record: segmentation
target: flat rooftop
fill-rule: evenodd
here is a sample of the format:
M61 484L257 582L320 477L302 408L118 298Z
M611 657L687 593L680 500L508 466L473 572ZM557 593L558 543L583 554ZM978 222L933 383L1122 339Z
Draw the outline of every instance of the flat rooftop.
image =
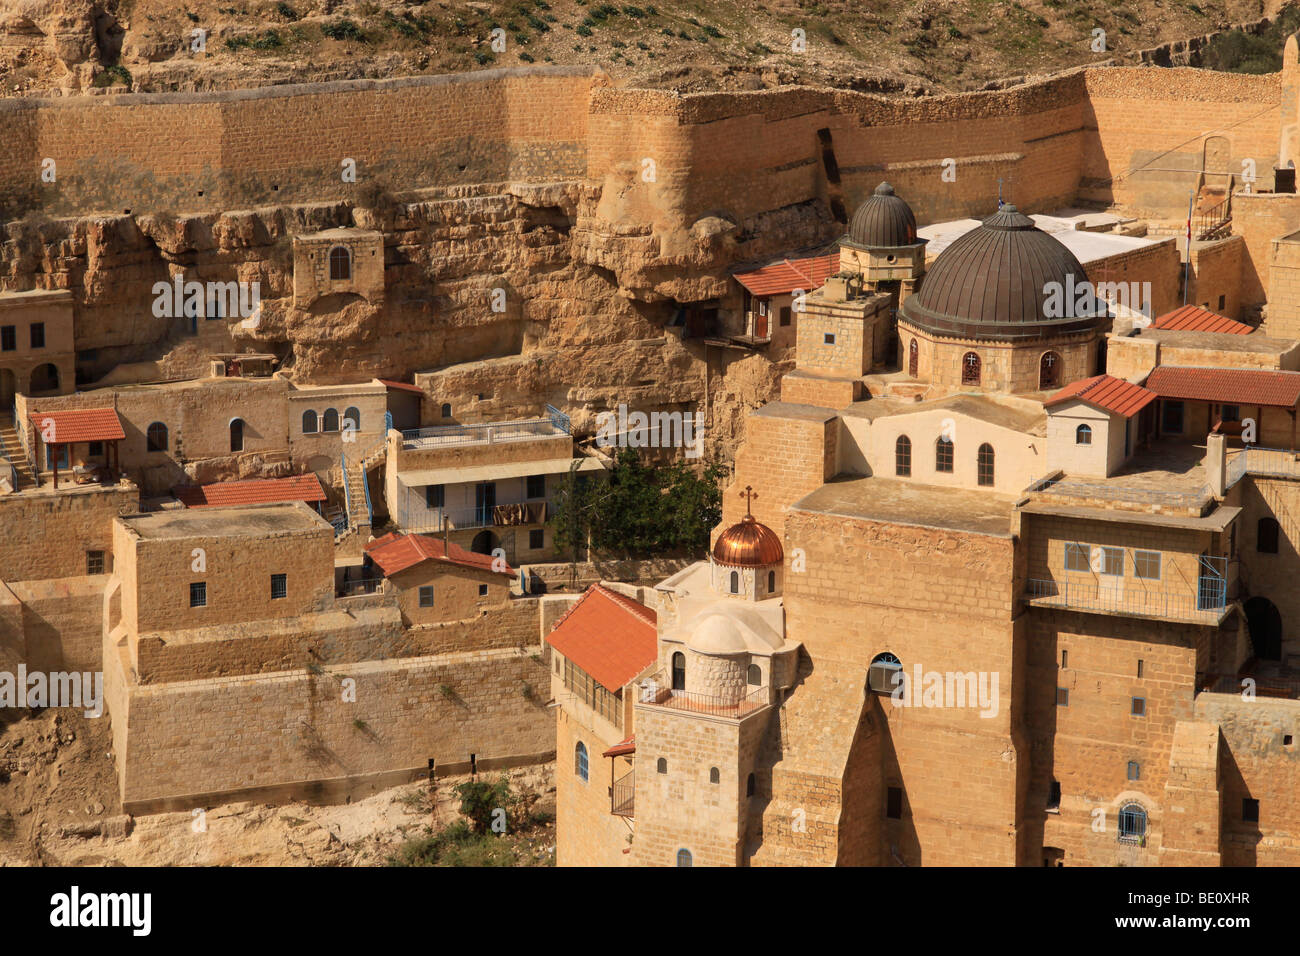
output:
M179 539L195 537L264 537L270 535L312 531L332 532L331 526L303 502L278 503L161 512L124 516L118 518L141 538L148 540Z
M934 400L919 402L907 397L884 395L853 403L843 409L842 414L846 417L864 418L870 421L880 418L938 410L944 410L962 414L996 425L1028 434L1045 435L1047 416L1041 404L1027 400L1003 399L981 394L957 394Z
M1038 228L1051 234L1065 245L1083 265L1168 241L1168 236L1155 239L1088 231L1088 227L1117 224L1123 221L1120 217L1113 217L1113 223L1104 218L1109 214L1067 209L1052 215L1036 214L1029 216ZM981 224L979 219L962 219L931 224L918 229L918 236L929 240L926 249L927 259L932 259L958 238Z
M998 536L1009 536L1016 498L990 492L925 485L914 482L875 477L834 479L793 504L790 509L897 524L959 531Z
M1296 347L1297 341L1268 337L1257 332L1247 334L1161 329L1146 327L1127 337L1153 341L1170 347L1276 355L1290 351Z

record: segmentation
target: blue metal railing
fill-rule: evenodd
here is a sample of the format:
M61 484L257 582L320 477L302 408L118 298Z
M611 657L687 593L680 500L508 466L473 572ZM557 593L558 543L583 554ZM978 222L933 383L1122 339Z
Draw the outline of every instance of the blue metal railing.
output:
M546 409L547 413L555 427L567 434L572 434L571 420L569 416L550 404L546 404Z
M350 491L345 454L341 454L340 464L343 478L344 492L344 531L350 530L353 526L350 503Z
M361 476L369 524L373 529L374 523L374 514L370 491L363 460L363 467L361 472Z

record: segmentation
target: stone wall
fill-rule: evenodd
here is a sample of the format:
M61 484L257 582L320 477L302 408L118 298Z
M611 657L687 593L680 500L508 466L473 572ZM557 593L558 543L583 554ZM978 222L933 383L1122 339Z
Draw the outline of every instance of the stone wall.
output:
M87 568L87 551L94 550L104 552L107 569L111 569L112 525L118 514L133 513L139 511L139 490L131 484L112 485L63 486L57 491L29 491L0 497L0 530L6 545L0 549L0 581L24 581L85 575Z

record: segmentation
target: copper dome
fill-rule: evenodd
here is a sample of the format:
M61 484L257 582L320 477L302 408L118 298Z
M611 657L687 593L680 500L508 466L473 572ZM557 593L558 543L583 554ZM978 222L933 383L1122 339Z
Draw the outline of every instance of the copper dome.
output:
M844 240L848 245L865 248L891 248L912 245L918 243L916 219L909 205L901 198L897 196L889 183L883 181L875 190L872 196L862 203L855 212Z
M902 304L901 319L936 334L968 338L1005 340L1031 338L1091 330L1108 319L1103 302L1092 306L1096 314L1078 315L1071 306L1062 317L1048 315L1045 307L1054 283L1067 294L1089 280L1084 268L1067 247L1009 204L960 237L937 256L918 291Z
M784 554L782 544L776 533L766 526L758 522L749 514L723 532L719 536L713 550L714 561L729 567L756 568L778 564L783 561Z

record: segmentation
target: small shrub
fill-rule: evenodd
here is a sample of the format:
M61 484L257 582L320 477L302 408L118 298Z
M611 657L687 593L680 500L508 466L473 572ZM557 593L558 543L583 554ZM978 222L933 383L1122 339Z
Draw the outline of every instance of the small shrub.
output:
M535 58L527 52L520 52L518 55L519 60L527 63L531 63L535 62Z
M321 28L322 34L331 39L346 41L344 40L364 41L366 37L360 27L352 20L345 18L323 24Z
M299 14L294 8L282 0L276 6L276 12L282 17L291 21L295 21L299 19Z
M494 61L495 57L493 53L481 51L474 54L476 62L480 65L484 65Z
M577 27L576 31L579 36L588 37L592 36L592 30L585 22Z

